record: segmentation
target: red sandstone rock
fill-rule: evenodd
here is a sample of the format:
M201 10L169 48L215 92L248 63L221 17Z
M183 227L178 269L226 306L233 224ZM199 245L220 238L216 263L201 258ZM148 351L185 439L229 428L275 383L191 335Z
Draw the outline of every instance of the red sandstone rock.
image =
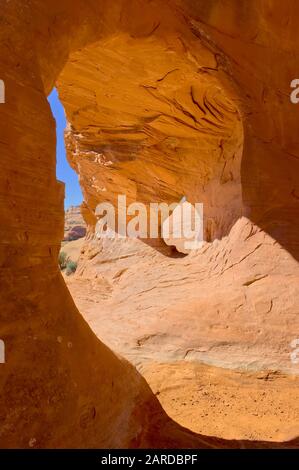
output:
M131 0L49 0L3 1L0 35L0 71L6 86L6 104L1 104L0 245L0 336L6 343L7 363L0 366L0 447L77 447L263 447L271 444L251 441L228 441L193 434L171 422L141 375L127 362L117 356L96 337L78 312L58 270L57 259L63 232L63 188L55 177L55 126L46 97L56 82L70 123L67 138L69 157L78 172L86 203L82 213L89 226L88 240L80 271L93 276L94 270L112 284L114 313L136 315L151 307L153 331L174 332L174 347L198 358L228 365L249 361L258 367L267 362L286 369L289 341L298 333L298 108L289 101L289 82L298 75L298 1L254 0L250 2L210 0ZM151 245L125 243L116 249L115 244L99 247L93 238L94 208L103 197L113 201L119 191L126 193L130 201L176 200L185 195L191 202L201 198L207 209L206 240L210 243L202 250L178 261L166 258ZM297 446L297 439L279 446ZM127 265L129 259L140 262L136 267Z

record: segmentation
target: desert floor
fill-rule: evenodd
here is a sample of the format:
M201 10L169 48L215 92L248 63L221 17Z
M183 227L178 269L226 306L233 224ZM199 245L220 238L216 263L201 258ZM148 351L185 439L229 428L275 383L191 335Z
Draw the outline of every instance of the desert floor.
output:
M279 371L264 371L232 370L213 366L199 362L183 361L174 357L172 361L159 360L159 338L145 338L144 342L138 340L138 329L136 329L136 345L133 347L132 338L126 342L126 330L123 318L105 313L103 292L96 297L91 293L92 287L89 281L70 276L65 278L69 289L78 308L99 338L114 350L133 362L146 379L169 416L182 425L198 433L230 439L241 439L283 441L291 439L298 434L299 424L299 377L285 374Z

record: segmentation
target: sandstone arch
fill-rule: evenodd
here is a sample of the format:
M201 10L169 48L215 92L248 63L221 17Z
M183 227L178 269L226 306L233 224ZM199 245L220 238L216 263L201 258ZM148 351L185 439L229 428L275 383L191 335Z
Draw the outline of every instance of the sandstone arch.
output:
M160 28L164 30L163 24L150 35L146 32L138 37L129 31L111 35L71 55L59 78L58 87L69 121L69 126L66 136L69 160L80 175L86 203L93 216L98 203L109 201L117 208L117 194L125 194L128 204L137 201L147 205L151 203L177 203L184 197L192 203L204 202L206 223L205 231L208 241L225 236L234 223L242 214L242 201L240 172L243 138L241 119L236 105L237 95L234 103L229 97L233 82L227 91L221 82L227 83L224 72L210 75L207 71L215 65L214 55L193 36L189 37L183 20L178 17L165 33L158 33ZM150 19L147 29L158 20ZM94 232L94 222L89 229Z
M90 0L86 1L54 0L48 2L12 0L3 4L0 49L1 74L6 86L6 104L1 106L0 140L2 159L0 212L2 216L0 253L1 267L1 321L0 336L5 340L7 361L1 370L0 382L1 392L1 447L135 447L148 446L181 447L238 446L242 444L197 436L175 425L165 414L145 382L132 366L117 357L95 337L76 309L58 271L56 262L63 229L63 188L55 178L55 128L46 98L71 52L79 50L118 31L128 30L134 37L143 36L150 23L156 28L156 16L169 20L169 11L175 23L184 18L186 31L212 49L216 63L211 64L230 86L229 73L248 96L241 96L238 105L245 120L245 145L241 171L243 198L250 219L263 227L296 257L296 231L290 223L298 208L296 172L298 165L296 153L296 109L290 105L285 94L291 73L296 74L296 65L293 53L296 37L295 13L299 7L295 1L287 1L278 8L273 1L255 1L249 10L247 2L232 1L227 7L227 18L223 22L223 1L195 2L186 0L168 1L135 1L130 3L131 12L126 1ZM287 274L289 282L283 289L284 297L293 292L294 302L291 310L285 312L289 321L297 321L294 310L298 302L297 286L298 269L288 252L271 247L278 261L279 269L275 275ZM255 71L253 60L256 54L263 57L261 50L267 50L267 61L261 60ZM275 60L277 53L286 67L278 70ZM148 12L140 16L140 23L135 23L134 11ZM249 248L256 248L257 240L253 246L245 246L243 255L247 257ZM285 230L277 229L277 220L285 223ZM281 19L288 18L288 35ZM272 150L277 157L273 166L271 156ZM239 235L238 225L230 240ZM244 237L256 234L249 228ZM260 256L263 261L270 253L266 251ZM243 272L245 278L250 270L250 265ZM229 56L230 70L224 59ZM287 166L282 163L285 156L289 162ZM272 119L265 122L265 114ZM269 240L262 234L262 242ZM241 445L255 446L254 442Z

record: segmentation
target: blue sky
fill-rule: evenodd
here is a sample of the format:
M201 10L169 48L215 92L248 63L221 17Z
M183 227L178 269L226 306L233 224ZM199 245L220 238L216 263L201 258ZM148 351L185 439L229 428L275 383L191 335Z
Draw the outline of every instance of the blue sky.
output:
M53 89L48 98L51 108L51 109L56 121L56 133L57 137L56 156L56 171L57 179L65 183L65 209L72 205L80 205L83 199L76 172L72 169L67 161L64 140L64 130L66 126L66 121L64 109L59 99L56 89Z

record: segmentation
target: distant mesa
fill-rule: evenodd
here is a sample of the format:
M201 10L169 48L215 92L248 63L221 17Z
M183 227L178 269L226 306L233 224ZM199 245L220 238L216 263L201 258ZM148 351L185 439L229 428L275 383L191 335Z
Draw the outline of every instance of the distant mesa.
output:
M64 237L63 241L71 241L79 239L85 237L86 233L86 225L82 216L80 206L72 206L65 211L65 224Z

